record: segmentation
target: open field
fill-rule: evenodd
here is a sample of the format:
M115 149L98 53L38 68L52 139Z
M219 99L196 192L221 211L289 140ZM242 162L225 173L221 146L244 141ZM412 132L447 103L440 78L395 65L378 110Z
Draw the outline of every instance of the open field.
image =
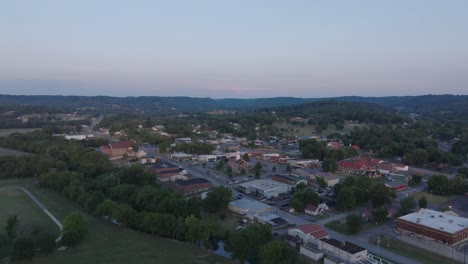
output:
M437 204L439 205L447 202L457 197L456 195L446 196L434 195L428 192L417 192L412 195L415 199L416 201L424 195L429 203Z
M26 133L35 131L41 129L39 128L17 128L15 129L0 129L0 137L7 136L13 133Z
M427 264L453 263L456 263L452 260L436 254L430 251L419 248L413 246L391 237L385 236L380 238L380 245L381 247L399 254ZM372 244L377 244L377 238L370 239Z
M52 191L34 186L32 179L10 179L0 181L0 186L23 186L32 192L49 210L53 214L62 222L67 214L74 211L78 211L86 215L89 226L89 230L84 239L77 247L69 249L65 251L56 251L46 257L42 255L34 257L34 264L85 263L110 263L114 264L139 263L197 263L201 264L206 263L233 263L232 261L215 255L205 250L174 240L161 238L114 225L94 217L85 213L75 204L67 200L62 196Z
M0 157L11 156L16 156L29 155L33 155L30 153L24 152L16 150L9 149L0 147Z
M8 217L15 214L19 219L18 230L19 234L26 232L30 232L35 229L41 232L50 232L58 237L59 233L59 228L23 191L14 189L0 189L0 234L6 235L6 231L3 228L6 224ZM4 257L8 254L8 248L0 248L0 259Z

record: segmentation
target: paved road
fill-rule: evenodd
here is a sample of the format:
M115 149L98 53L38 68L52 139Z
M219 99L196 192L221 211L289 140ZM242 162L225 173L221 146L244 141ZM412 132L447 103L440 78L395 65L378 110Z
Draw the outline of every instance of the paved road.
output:
M51 214L49 210L35 197L30 191L22 187L0 187L0 189L14 189L23 191L39 208L44 211L54 223L58 226L61 231L63 226L61 223L55 216Z

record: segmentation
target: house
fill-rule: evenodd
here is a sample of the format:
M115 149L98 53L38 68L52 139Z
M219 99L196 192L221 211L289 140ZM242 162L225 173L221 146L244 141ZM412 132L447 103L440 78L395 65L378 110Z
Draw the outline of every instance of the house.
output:
M101 146L99 149L103 154L107 155L110 160L115 160L122 159L125 155L129 157L135 156L135 152L133 150L134 142L130 141L119 141L121 142L116 142Z
M308 179L309 177L309 183L312 183L318 185L317 180L317 178L322 178L329 187L332 187L339 183L339 177L336 175L332 173L326 172L314 172L310 174L309 173Z
M178 180L171 182L171 185L173 189L185 195L196 194L196 193L208 191L211 187L211 182L203 178L191 178L193 179L182 180Z
M339 149L343 147L343 145L341 143L337 142L329 142L327 145L328 148L331 149Z
M188 179L187 172L180 167L168 162L162 162L152 165L152 166L150 170L155 175L156 179L162 182L173 181L177 180L178 179Z
M229 167L230 165L234 172L235 171L239 172L243 170L248 171L249 167L249 163L242 159L240 159L236 160L233 156L229 161Z
M356 263L364 261L367 259L367 249L361 247L353 243L347 241L343 242L339 241L335 239L324 238L319 241L319 248L327 257L329 256L333 258L337 258L344 262L349 263ZM325 263L327 263L327 259L325 259Z
M318 245L320 239L326 238L330 238L328 232L323 229L319 224L305 224L307 225L302 225L298 226L288 229L287 234L292 237L297 239L297 242L301 244L299 245L304 245L308 243Z
M314 215L314 216L323 213L323 211L327 211L330 210L328 206L324 203L320 203L322 204L316 205L308 204L305 208L304 212L307 214Z

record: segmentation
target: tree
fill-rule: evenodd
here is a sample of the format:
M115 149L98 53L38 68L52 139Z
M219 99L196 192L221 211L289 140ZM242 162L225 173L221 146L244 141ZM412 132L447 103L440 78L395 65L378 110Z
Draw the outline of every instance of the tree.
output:
M56 244L55 240L56 240L55 236L52 234L48 232L44 232L46 233L41 233L36 241L36 247L40 249L42 252L49 253L55 248Z
M255 175L255 177L258 178L260 177L261 171L260 169L256 168L254 169Z
M276 166L273 166L272 169L273 174L275 171L276 173L277 168L276 170Z
M327 158L322 162L322 167L323 171L328 172L330 172L334 173L337 169L337 163L335 159Z
M61 240L64 245L68 247L71 247L75 245L80 241L82 237L78 232L74 231L66 231L62 233L62 240Z
M402 215L406 215L406 214L410 213L410 211L416 207L416 203L413 197L412 196L408 196L410 197L405 198L400 201L400 212Z
M259 252L261 247L271 240L271 228L269 225L259 224L255 224L250 226L243 230L230 231L229 236L229 240L228 238L229 247L233 253L232 258L239 260L240 263L244 263L247 259L251 263L256 263L257 261Z
M292 170L291 165L289 164L287 164L286 168L286 172L290 173Z
M12 215L8 217L7 222L5 227L4 227L6 231L8 236L12 239L15 237L15 233L17 226L19 222L17 215Z
M428 202L425 196L422 196L418 201L418 206L421 208L427 208Z
M256 169L261 170L263 168L261 163L257 161L254 167L255 170L258 170Z
M387 205L392 203L392 198L395 197L395 193L382 183L379 183L372 186L370 193L370 199L373 207L376 208L382 206Z
M281 241L274 240L269 242L261 248L259 255L260 263L265 264L276 264L291 263L289 264L297 263L298 259L298 255L296 251L291 250L289 246Z
M124 226L127 227L136 227L137 225L137 213L133 208L126 204L119 204L112 212L112 217Z
M219 186L212 188L212 190L208 193L206 198L203 201L203 208L209 212L214 213L226 208L231 200L232 194L231 190L223 186Z
M242 159L247 162L251 161L250 160L250 158L248 154L249 153L244 153L243 156L243 158Z
M98 205L95 211L96 216L112 217L112 213L113 211L118 205L119 204L114 201L109 199L107 199L102 202L102 203Z
M373 222L374 220L376 223L380 223L385 221L387 218L388 213L386 208L383 206L376 208L372 211Z
M31 237L19 237L13 242L12 249L10 255L11 260L16 261L16 260L25 259L32 259L32 256L33 258L35 252L34 247L34 243Z
M324 178L322 177L315 176L317 182L319 187L322 188L326 188L328 185Z
M246 171L243 167L240 172L241 175L245 175L246 173ZM231 167L231 169L232 169L232 168Z
M419 175L412 175L411 178L408 183L409 186L413 186L417 185L422 181L422 177Z
M218 228L217 226L204 220L201 220L192 215L185 218L185 225L187 230L186 235L187 239L193 243L202 244L206 245L210 242L208 241L210 237Z
M347 231L352 234L358 233L361 230L362 226L362 220L360 216L359 215L351 214L346 217L346 221Z
M439 195L444 195L448 194L449 190L449 181L446 175L434 175L429 179L427 183L428 185L428 189L433 193Z
M231 166L227 166L226 169L226 174L229 176L227 177L232 177L233 175L233 170Z
M63 223L63 227L62 230L63 232L72 231L78 233L78 235L83 236L87 231L87 223L83 215L78 212L73 212L69 214L68 214Z
M305 207L308 205L306 204L312 204L317 205L319 201L319 197L317 193L315 193L312 189L308 188L301 188L295 192L291 200L291 205L297 213L298 212L303 212Z
M216 164L215 169L217 170L221 170L224 166L224 162L221 160Z
M105 198L104 194L100 191L95 191L90 198L86 200L85 204L85 208L87 212L91 213L95 211L98 205L102 203L105 199Z
M343 210L351 209L355 207L356 205L356 200L355 195L352 189L352 187L342 187L339 192L337 196L336 205L338 209Z

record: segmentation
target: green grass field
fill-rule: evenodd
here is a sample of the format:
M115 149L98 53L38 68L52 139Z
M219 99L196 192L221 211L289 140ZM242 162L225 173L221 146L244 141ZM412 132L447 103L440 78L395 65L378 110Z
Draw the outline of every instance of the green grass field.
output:
M9 149L0 147L0 157L9 156L18 156L29 155L33 155L30 153L24 152L16 150Z
M6 235L6 231L3 228L6 224L8 217L12 215L17 215L19 222L17 229L19 235L29 233L33 230L37 230L40 232L50 232L58 237L59 233L59 229L57 225L26 195L23 191L14 189L0 189L0 234ZM9 248L7 247L0 248L0 259L8 255Z
M41 129L39 128L17 128L15 129L0 129L0 137L7 136L13 133L27 133L35 131Z
M430 251L419 248L403 242L398 240L391 237L385 236L381 238L381 247L387 249L396 253L427 264L453 263L455 263L452 260L436 254ZM372 244L377 244L377 238L371 240Z
M69 212L79 211L86 215L89 226L89 230L84 239L77 247L61 251L56 251L47 256L44 255L34 256L34 264L85 263L110 263L114 264L139 263L197 263L201 264L206 263L233 263L232 261L215 255L205 250L174 240L161 238L114 225L84 213L77 205L67 200L62 196L52 191L34 186L32 179L12 179L0 181L0 186L23 186L30 190L61 222Z
M441 204L451 200L457 197L456 195L446 196L434 195L428 192L417 192L412 195L415 199L416 201L422 197L423 196L425 196L428 202L431 203L440 205Z

